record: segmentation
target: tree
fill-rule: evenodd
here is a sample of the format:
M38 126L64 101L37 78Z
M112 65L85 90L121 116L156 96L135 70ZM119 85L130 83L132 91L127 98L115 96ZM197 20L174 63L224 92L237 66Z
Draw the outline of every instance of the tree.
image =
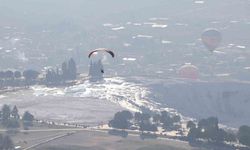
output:
M117 112L114 116L114 118L110 121L109 122L109 126L116 128L123 129L128 129L131 125L130 121L133 117L132 113L128 111L123 111L121 112Z
M196 128L196 124L192 121L188 121L187 124L187 128L190 129Z
M154 123L159 124L161 119L161 115L159 114L155 114L153 117L153 122L156 122Z
M135 122L139 125L143 122L145 123L149 123L151 118L151 115L146 113L142 113L136 112L134 118Z
M62 78L65 80L75 80L77 75L77 69L76 64L73 58L72 58L67 62L63 62L61 67L62 73Z
M122 115L122 117L123 117L127 120L131 120L133 118L133 114L129 111L123 110L125 111L122 111L120 115Z
M47 84L56 84L60 83L61 79L61 77L58 70L56 72L54 69L50 69L48 70L47 71L46 75L46 79L45 79Z
M19 119L20 117L18 113L18 110L16 106L14 106L11 112L11 116L15 119Z
M5 72L1 71L0 72L0 79L4 79L5 77Z
M162 127L166 130L171 130L169 131L174 130L175 130L179 128L178 124L180 121L181 117L179 115L173 114L172 114L166 111L162 111L161 114L161 121L163 124L163 126Z
M114 128L123 129L128 129L129 127L130 126L128 121L123 118L118 118L114 119L110 121L109 122L109 126Z
M134 119L137 124L139 124L141 122L142 118L142 114L140 112L136 112L134 115Z
M201 119L198 123L198 129L200 130L201 134L200 133L201 137L199 138L203 138L209 140L216 141L216 137L218 137L219 128L218 125L218 118L214 117L210 117L206 119Z
M217 136L215 136L215 141L219 143L226 141L228 142L232 142L236 141L236 136L232 133L230 133L222 129L218 129Z
M221 143L225 141L229 142L236 141L236 138L234 134L228 132L223 129L220 129L218 125L218 119L215 117L210 117L206 119L201 119L198 123L198 127L196 127L196 125L194 122L190 121L187 123L187 128L189 128L190 129L188 135L188 137L189 141L193 141L200 138L203 139L213 142Z
M176 115L176 114L172 116L171 119L172 119L174 123L182 121L181 120L181 119L180 115Z
M242 145L243 144L247 146L250 146L250 127L245 125L243 127L242 125L239 129L238 134L239 141Z
M8 69L5 73L5 77L8 79L13 79L14 75L13 71L9 70Z
M62 72L62 76L64 80L67 80L68 78L68 66L66 62L63 62L61 68Z
M152 122L141 122L139 126L140 126L140 131L143 131L141 132L146 131L153 131L153 132L157 131L157 126L156 125L151 123Z
M8 124L8 122L10 118L11 111L9 106L8 105L4 105L2 108L2 121L3 125L7 126Z
M166 111L162 111L161 114L161 121L163 124L166 123L164 124L168 123L172 123L171 117L169 113Z
M7 128L19 128L20 127L19 120L12 118L9 120L8 121Z
M68 69L69 79L71 80L75 80L76 79L77 71L76 64L73 58L71 58L68 62Z
M142 113L141 120L141 122L149 122L151 117L151 115L147 113Z
M31 83L31 81L35 80L35 78L36 80L39 74L40 73L34 70L25 70L23 73L24 79L25 77L26 84L28 87Z
M199 129L195 127L196 128L190 128L190 129L187 136L189 142L193 142L194 141L198 138L200 137L200 130Z
M15 71L14 73L14 77L17 79L21 78L22 75L20 71Z
M0 114L0 121L4 120L3 119L3 114L1 109Z
M28 127L33 125L34 117L32 114L27 111L26 111L23 116L22 118L23 124L25 127Z
M0 150L3 150L3 141L4 137L1 133L0 135Z
M23 72L23 76L24 76L26 80L33 80L37 79L37 78L39 74L40 73L34 70L26 70Z
M237 140L237 138L235 134L233 133L228 133L228 131L225 137L224 141L231 142L236 142Z

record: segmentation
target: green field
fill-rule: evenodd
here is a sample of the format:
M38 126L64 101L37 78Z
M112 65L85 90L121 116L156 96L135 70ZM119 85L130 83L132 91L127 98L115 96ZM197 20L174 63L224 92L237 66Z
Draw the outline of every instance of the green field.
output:
M154 139L142 140L137 136L133 136L131 135L126 138L115 136L108 135L107 133L94 131L81 131L72 135L49 142L36 148L36 149L41 150L202 150L199 148L195 148L191 147L188 143L180 141L171 140L165 139Z
M22 150L207 150L202 148L197 148L190 146L187 142L162 138L154 139L148 139L142 140L139 135L135 134L129 134L127 138L123 138L119 136L114 136L107 133L107 130L84 129L74 128L65 128L49 127L44 126L40 127L35 127L27 131L21 130L14 134L9 134L13 141L15 146L20 146Z

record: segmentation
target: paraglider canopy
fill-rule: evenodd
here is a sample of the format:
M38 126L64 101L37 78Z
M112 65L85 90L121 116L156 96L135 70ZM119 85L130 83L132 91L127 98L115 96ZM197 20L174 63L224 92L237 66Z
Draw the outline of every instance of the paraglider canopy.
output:
M105 48L100 48L93 50L89 53L88 58L91 58L92 55L100 52L105 52L109 53L114 59L115 55L114 52L112 50Z
M208 50L213 51L218 47L221 42L222 38L222 36L220 32L216 29L212 28L208 28L210 29L207 29L202 33L201 38L203 43L206 47Z
M106 54L108 54L112 56L113 59L115 56L114 52L112 50L105 48L99 48L92 50L88 55L89 60L90 59L89 76L90 77L89 81L98 81L103 80L103 75L105 71L104 70L102 61L107 61L106 56Z
M198 69L197 67L189 63L186 63L186 64L180 67L178 71L178 73L179 77L189 79L198 79L199 74Z

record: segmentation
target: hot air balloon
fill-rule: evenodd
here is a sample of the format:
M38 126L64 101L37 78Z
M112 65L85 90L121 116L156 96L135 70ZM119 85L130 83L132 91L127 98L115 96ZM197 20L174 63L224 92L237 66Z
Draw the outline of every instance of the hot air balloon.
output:
M222 38L222 36L220 32L216 29L210 28L211 29L207 29L202 33L201 38L203 43L206 47L208 50L213 51L218 47L221 42Z
M180 67L178 71L178 73L179 77L189 79L198 79L199 75L199 72L197 67L189 63L186 63L186 64Z
M109 53L114 59L115 55L114 52L111 50L104 48L100 48L93 50L89 53L88 57L91 58L92 55L96 53L104 52Z

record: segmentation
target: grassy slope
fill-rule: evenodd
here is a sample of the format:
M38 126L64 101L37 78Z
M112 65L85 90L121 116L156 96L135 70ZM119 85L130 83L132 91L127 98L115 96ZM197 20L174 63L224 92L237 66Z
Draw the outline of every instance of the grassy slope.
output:
M84 149L89 150L108 150L112 149L127 150L152 150L150 149L159 150L199 150L196 148L190 147L188 143L170 140L142 140L138 137L130 136L128 138L124 139L120 137L112 136L109 135L105 133L95 132L91 132L83 131L85 132L80 132L74 135L57 140L37 148L39 150L55 150L59 149L65 150L63 149L72 150Z

